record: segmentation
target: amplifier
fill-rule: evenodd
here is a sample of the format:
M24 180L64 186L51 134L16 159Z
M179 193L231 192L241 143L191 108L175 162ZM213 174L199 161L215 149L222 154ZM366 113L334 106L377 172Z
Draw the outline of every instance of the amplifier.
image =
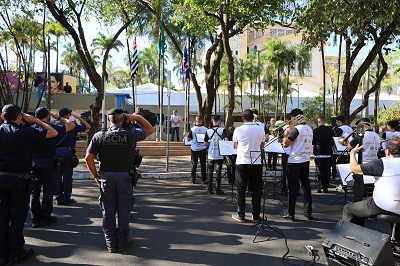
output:
M357 265L365 265L372 266L381 265L385 266L394 265L394 257L392 252L392 248L389 235L356 225L346 221L339 220L326 240L322 244L327 260L329 266Z

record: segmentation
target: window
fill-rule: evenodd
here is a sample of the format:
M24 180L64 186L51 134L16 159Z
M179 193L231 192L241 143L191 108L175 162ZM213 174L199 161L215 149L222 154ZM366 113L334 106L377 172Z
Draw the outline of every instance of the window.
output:
M249 40L253 40L254 38L254 32L255 34L254 30L250 30L249 33L248 38Z

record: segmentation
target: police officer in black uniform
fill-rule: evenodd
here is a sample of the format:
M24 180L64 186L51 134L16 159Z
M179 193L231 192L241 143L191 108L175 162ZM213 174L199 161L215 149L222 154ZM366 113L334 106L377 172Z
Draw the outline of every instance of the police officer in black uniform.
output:
M21 108L13 104L7 104L2 109L2 118L5 122L0 125L0 230L0 265L5 265L8 263L12 265L30 257L33 253L33 249L24 249L24 239L23 230L29 207L29 199L28 182L30 178L32 149L33 144L42 141L46 138L51 138L57 136L57 131L33 116L21 113ZM42 132L23 124L22 120L29 124L36 124L44 129Z
M34 165L33 169L33 173L40 181L32 192L30 197L31 219L31 227L36 228L42 226L46 226L52 223L54 223L56 218L51 216L53 208L53 204L54 184L56 176L56 167L59 162L56 152L56 144L65 134L75 128L75 123L54 113L43 107L38 107L35 112L36 117L45 123L49 124L49 114L54 118L62 122L63 123L55 123L51 125L58 133L57 137L46 139L43 142L35 143L33 150L33 161ZM35 124L32 127L40 131L44 130L41 127ZM42 202L40 202L40 193L43 187L43 193Z
M143 140L154 132L152 125L143 117L137 114L125 114L122 109L114 108L108 112L108 120L111 124L108 130L104 130L96 133L93 137L87 149L85 160L89 170L97 183L101 187L100 205L103 215L103 230L108 251L112 253L124 251L131 243L129 235L130 227L129 229L130 213L133 205L132 182L132 170L134 170L134 153L136 146L136 142ZM125 129L122 125L125 119L140 124L142 127L127 126ZM100 176L97 172L94 160L97 154L100 161ZM118 228L116 224L116 213L118 213Z

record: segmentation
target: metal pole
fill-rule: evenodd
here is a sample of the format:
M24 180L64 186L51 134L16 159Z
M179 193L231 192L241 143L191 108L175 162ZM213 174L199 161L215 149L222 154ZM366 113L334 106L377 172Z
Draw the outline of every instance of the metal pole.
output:
M259 114L261 114L261 91L260 93L261 89L261 79L260 62L260 51L257 51L258 68L258 93L259 91L258 100L259 101L258 108Z
M169 136L170 124L171 123L167 122L167 140L166 157L166 172L168 172L169 168L169 144L170 138ZM168 106L168 116L170 113L170 91L171 75L171 71L168 71L168 84L167 88Z

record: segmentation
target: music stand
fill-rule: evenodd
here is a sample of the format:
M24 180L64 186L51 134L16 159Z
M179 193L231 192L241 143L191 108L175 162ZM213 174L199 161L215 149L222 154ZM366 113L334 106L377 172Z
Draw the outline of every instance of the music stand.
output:
M352 172L350 170L350 164L338 164L337 167L341 180L342 184L342 187L344 187L344 195L340 197L328 205L331 205L343 198L347 203L347 188L350 182L354 181ZM375 178L372 176L363 175L363 180L364 184L372 184L375 182Z
M235 155L237 154L237 150L233 148L233 141L226 141L220 140L222 141L218 141L219 153L222 156L228 156ZM230 198L232 203L236 203L236 201L237 197L234 194L234 182L232 182L231 185L231 195L225 198L219 202L217 203L219 204L224 201Z
M264 152L269 153L276 153L280 155L284 154L285 152L281 144L281 143L278 142L278 138L274 138L270 141L265 144L264 148ZM285 206L287 206L279 197L277 191L276 193L276 189L278 185L281 181L276 181L277 172L279 171L275 170L274 170L272 194L271 195L273 200L279 200L279 203L281 203ZM283 169L281 168L279 172L280 172L281 180L283 176ZM266 162L263 163L266 165ZM265 157L264 160L266 159ZM268 196L267 199L269 198Z
M274 228L267 222L267 218L265 214L266 191L265 186L266 188L266 180L263 180L263 200L261 221L260 221L250 227L258 226L258 229L252 243L256 243L256 239L260 232L266 230L265 226L276 232L281 235L281 233ZM255 164L258 160L259 158L261 161L261 165L265 164L265 156L264 149L259 150L261 151L250 151L251 164ZM253 159L251 155L255 153L260 155L256 156L254 160ZM264 153L264 162L263 160L262 153Z

